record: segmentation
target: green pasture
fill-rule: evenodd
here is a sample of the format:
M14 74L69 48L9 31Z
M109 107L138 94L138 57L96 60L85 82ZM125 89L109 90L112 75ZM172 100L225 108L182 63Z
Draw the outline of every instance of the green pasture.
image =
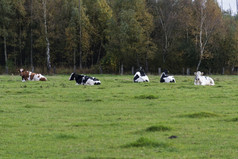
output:
M68 159L136 159L183 158L187 159L196 158L233 159L238 157L238 76L211 76L215 81L216 86L195 86L193 82L194 76L175 76L177 83L173 84L159 84L159 76L149 75L150 83L132 83L133 76L105 75L94 75L103 83L99 86L91 86L75 85L75 81L68 81L69 75L47 76L48 82L36 82L30 81L22 83L20 76L0 76L0 158L19 159L29 159L44 158L57 159L61 158Z

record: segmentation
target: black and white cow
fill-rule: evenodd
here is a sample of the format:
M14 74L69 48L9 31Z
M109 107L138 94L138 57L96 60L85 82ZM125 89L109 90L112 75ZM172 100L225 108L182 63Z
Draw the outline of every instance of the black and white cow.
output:
M215 84L214 80L210 77L206 76L203 76L204 73L199 71L195 72L194 73L195 76L194 85L204 85L202 86L207 85L215 85Z
M148 77L145 73L143 69L140 67L139 71L136 72L134 76L134 82L149 82L149 78Z
M78 84L85 85L99 85L101 84L100 80L99 80L94 77L92 77L80 74L81 75L75 74L77 73L72 73L70 76L69 80L74 80L76 81L76 85L80 85Z
M168 76L167 73L168 75L168 71L166 70L163 72L162 73L160 78L160 82L163 83L176 83L176 81L174 77L172 76Z

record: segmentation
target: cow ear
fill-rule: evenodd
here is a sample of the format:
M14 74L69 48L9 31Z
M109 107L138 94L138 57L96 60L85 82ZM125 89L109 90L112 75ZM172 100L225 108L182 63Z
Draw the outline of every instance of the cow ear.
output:
M197 75L197 72L194 72L194 75Z
M205 74L203 73L205 72L201 72L201 75Z

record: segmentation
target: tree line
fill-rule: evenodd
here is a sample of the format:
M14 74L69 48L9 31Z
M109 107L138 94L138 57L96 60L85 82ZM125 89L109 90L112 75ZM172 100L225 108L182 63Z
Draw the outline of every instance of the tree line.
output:
M105 73L116 73L120 70L130 71L132 67L138 68L141 66L148 72L157 72L158 68L167 69L174 73L182 73L182 68L189 68L196 70L210 71L214 73L221 73L223 68L230 70L234 70L238 65L238 16L232 15L230 11L222 11L216 0L47 0L0 0L0 73L10 73L15 71L18 67L23 67L31 69L38 68L44 71L52 72L53 68L67 68L83 70L85 69L90 70L94 73L102 72Z

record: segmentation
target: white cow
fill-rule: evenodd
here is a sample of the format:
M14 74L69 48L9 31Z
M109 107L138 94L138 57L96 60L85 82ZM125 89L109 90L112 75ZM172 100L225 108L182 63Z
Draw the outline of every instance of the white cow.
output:
M149 82L149 80L148 76L147 76L142 68L140 68L140 70L136 72L136 74L134 76L134 82Z
M195 85L215 85L214 81L211 77L203 76L201 76L205 73L198 71L196 72L194 72L195 77L194 84Z
M166 70L161 74L160 81L162 83L176 83L176 81L174 77L175 76L169 76L167 75L168 71Z

